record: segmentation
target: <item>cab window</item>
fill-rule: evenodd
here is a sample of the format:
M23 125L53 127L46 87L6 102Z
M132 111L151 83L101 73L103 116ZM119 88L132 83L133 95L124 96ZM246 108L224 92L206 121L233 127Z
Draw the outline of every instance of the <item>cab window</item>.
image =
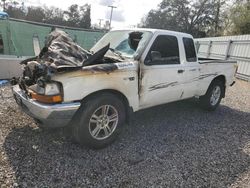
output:
M178 41L176 37L175 36L167 35L159 35L155 40L152 46L149 51L149 52L146 58L145 64L148 65L161 65L176 64L180 64L179 50Z
M183 41L184 47L186 56L186 60L189 62L196 62L197 60L195 49L195 48L194 44L193 39L189 38L185 38L184 36Z

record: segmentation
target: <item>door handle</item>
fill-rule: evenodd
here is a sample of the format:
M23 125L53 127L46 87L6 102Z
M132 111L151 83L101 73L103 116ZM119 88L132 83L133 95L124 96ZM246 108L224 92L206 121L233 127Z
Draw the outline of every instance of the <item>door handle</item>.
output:
M182 73L186 70L181 69L177 71L179 72L177 73Z

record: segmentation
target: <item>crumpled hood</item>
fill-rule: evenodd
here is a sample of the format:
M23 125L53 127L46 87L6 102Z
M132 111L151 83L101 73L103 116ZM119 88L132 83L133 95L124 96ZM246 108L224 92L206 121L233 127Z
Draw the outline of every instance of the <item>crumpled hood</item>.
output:
M109 44L93 54L79 46L79 45L70 38L68 34L61 30L55 30L50 33L47 37L46 42L45 40L45 45L38 56L36 57L30 58L25 60L21 62L21 64L28 65L30 61L36 61L38 64L43 65L56 71L60 69L66 70L65 69L65 68L70 67L70 68L87 66L89 65L96 64L98 60L102 60L104 56L109 49Z
M107 64L121 61L120 60L114 59L107 57L103 57L109 49L109 44L105 46L94 54L91 53L81 47L70 38L68 34L61 30L53 30L48 36L46 40L45 45L38 56L24 60L20 64L24 65L23 77L22 78L27 86L36 83L37 79L41 79L49 81L52 75L58 72L72 71L82 69L82 67L97 64Z
M49 34L45 43L45 47L42 50L39 56L39 60L42 61L47 62L47 65L57 68L61 66L70 66L68 67L74 66L72 67L82 66L84 61L91 55L90 53L82 48L71 39L64 31L60 30L55 30Z

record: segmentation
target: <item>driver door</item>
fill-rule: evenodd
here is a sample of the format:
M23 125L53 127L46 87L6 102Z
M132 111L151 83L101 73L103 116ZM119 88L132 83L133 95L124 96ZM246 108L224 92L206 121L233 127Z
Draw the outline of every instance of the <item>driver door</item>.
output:
M176 36L166 35L158 35L155 39L152 45L145 58L144 63L141 64L141 86L139 96L140 94L140 108L145 108L178 100L182 98L183 92L183 87L180 83L184 80L184 68L180 61L179 42Z

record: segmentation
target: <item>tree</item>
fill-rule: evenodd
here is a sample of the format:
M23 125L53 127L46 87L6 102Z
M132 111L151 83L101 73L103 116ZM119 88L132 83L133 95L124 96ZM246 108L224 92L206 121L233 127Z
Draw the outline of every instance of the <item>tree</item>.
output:
M68 26L74 26L86 28L90 28L91 24L90 14L91 10L91 6L87 4L86 4L82 6L78 6L77 4L73 4L67 9L69 10L64 12L64 13L66 17Z
M5 5L1 4L5 7L5 10L9 15L12 18L23 19L31 21L47 23L52 24L68 26L72 27L91 28L91 20L90 16L91 12L91 5L87 4L80 6L76 4L71 5L66 12L58 8L52 7L37 7L33 6L25 7L23 3L21 3L21 4L16 1L10 1L2 0L0 1L5 3Z
M44 7L45 18L45 22L51 24L62 25L66 25L66 22L64 18L64 11L58 8L53 7L47 8L49 7Z
M240 2L236 4L236 6L231 9L231 19L233 24L232 29L232 34L250 34L250 2L248 1L244 1L246 2Z
M163 0L159 5L156 10L151 10L146 17L143 22L143 27L147 27L172 30L190 33L196 37L206 37L210 32L210 35L214 35L218 32L220 24L220 12L223 5L222 0L201 0L203 1L197 0Z
M84 28L90 28L91 26L91 6L87 4L86 4L80 7L80 13L81 17L80 18L79 27Z
M65 11L64 14L66 15L67 23L68 26L79 26L79 19L80 17L79 8L77 4L75 4L71 5L68 9L68 11Z
M4 4L3 7L4 11L8 13L9 15L10 16L14 18L25 19L25 12L23 11L23 7L22 5L24 4L19 5L19 3L15 1L6 1L4 0Z
M28 11L25 19L31 21L40 22L44 22L45 20L45 13L43 8L39 7L28 7Z

